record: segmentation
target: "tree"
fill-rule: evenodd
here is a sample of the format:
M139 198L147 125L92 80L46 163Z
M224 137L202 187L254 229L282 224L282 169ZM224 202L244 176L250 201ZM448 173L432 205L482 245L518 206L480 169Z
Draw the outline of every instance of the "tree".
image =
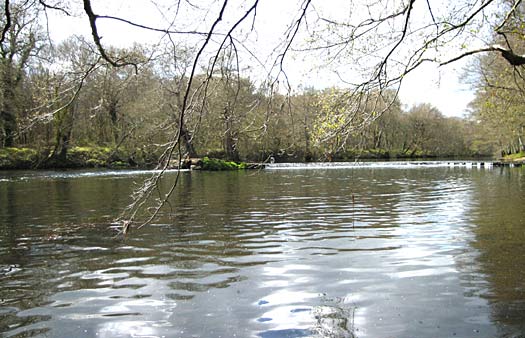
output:
M473 110L472 118L484 127L483 133L489 132L497 142L501 151L505 153L514 153L525 150L524 140L525 134L525 81L522 64L515 56L504 53L500 55L482 55L473 68L479 79L476 83L476 98L472 104ZM525 5L521 3L513 3L505 1L505 7L513 9L511 13L493 36L494 43L505 44L508 49L518 52L525 52L525 42L523 21L525 17Z
M54 52L56 53L53 66L60 65L59 71L54 74L54 90L48 107L53 110L46 112L53 117L55 136L54 148L49 159L61 165L66 163L68 150L70 149L74 124L80 109L79 100L86 82L96 69L100 67L100 57L92 53L90 47L83 39L77 38L72 38L60 44ZM85 106L81 108L90 108Z
M354 100L358 93L349 93L345 90L333 88L320 94L320 109L314 127L314 135L316 135L316 142L319 147L324 148L325 157L329 159L333 158L335 154L348 147L362 150L364 148L373 149L380 148L384 133L383 126L379 121L383 115L400 110L400 103L397 99L397 91L377 91L373 93L360 93L360 104L354 107L351 113L348 112L348 101Z
M319 97L320 93L311 87L310 88L306 88L299 94L292 97L292 111L295 112L295 121L300 125L292 129L297 131L291 138L297 142L297 146L300 150L302 147L302 153L299 159L303 159L306 161L312 161L316 153L313 147L314 122L318 117L320 111L319 102Z
M26 69L32 58L38 54L42 42L41 29L39 22L38 12L31 1L6 1L0 12L0 23L3 27L0 43L0 122L2 129L0 146L11 147L15 145L16 138L18 131L18 118L26 108L22 98L21 92L26 73Z

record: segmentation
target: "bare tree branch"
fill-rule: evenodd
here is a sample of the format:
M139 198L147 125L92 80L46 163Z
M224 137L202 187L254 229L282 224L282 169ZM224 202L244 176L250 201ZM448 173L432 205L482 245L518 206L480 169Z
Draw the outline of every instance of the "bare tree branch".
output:
M144 187L144 195L131 207L134 209L131 214L130 220L124 221L122 233L127 233L131 226L131 222L135 217L138 211L149 199L152 193L152 188L158 185L158 182L166 170L168 169L169 163L172 158L177 146L179 150L179 164L181 160L180 142L184 125L184 120L192 85L200 58L215 32L217 25L222 21L225 10L229 0L224 0L218 16L212 25L205 40L201 46L194 59L183 100L179 120L179 128L170 145L163 156L165 159L164 164L159 174L152 178L150 182L147 182L148 186ZM154 209L149 218L138 227L139 229L153 221L160 211L166 204L176 188L180 173L179 168L176 179L167 193L161 198L159 203Z
M4 43L7 33L8 32L10 28L12 23L11 21L10 4L10 0L5 0L4 3L4 13L6 20L6 22L3 28L0 40L0 43Z
M489 52L494 52L496 51L501 53L502 57L506 59L508 63L514 66L518 66L525 65L525 55L520 55L516 54L511 50L503 47L499 45L495 45L488 47L469 51L447 61L440 63L440 66L443 66L459 60L467 56L473 55L478 53Z
M115 67L121 67L131 65L137 68L137 62L131 62L124 60L115 60L107 54L104 48L101 43L101 38L99 34L96 22L99 17L93 12L91 4L91 0L83 0L84 10L89 19L93 40L102 58Z
M304 5L303 4L301 13L299 17L295 22L295 28L292 32L287 35L287 38L288 42L284 50L278 57L279 60L280 58L280 64L281 72L283 69L283 61L295 38L296 37L302 22L305 18L306 17L306 13L311 3L311 0L305 0Z
M401 37L399 39L382 61L379 67L375 76L376 79L380 79L379 78L384 70L386 72L385 66L386 67L387 62L390 57L394 52L401 44L405 38L407 33L413 7L415 0L410 0L410 2L406 8L405 9L406 15Z
M161 33L170 34L177 34L194 35L207 36L208 33L204 32L192 31L181 31L159 28L153 27L140 24L133 22L129 20L113 16L105 15L96 15L96 19L108 19L121 22L135 27L152 31Z
M59 11L63 13L68 16L72 16L71 15L68 11L63 8L47 4L44 0L39 0L39 3L46 9L50 9Z
M522 1L523 0L516 0L513 5L512 7L507 13L504 19L500 24L499 26L494 29L495 32L500 33L505 24L507 23L510 18Z

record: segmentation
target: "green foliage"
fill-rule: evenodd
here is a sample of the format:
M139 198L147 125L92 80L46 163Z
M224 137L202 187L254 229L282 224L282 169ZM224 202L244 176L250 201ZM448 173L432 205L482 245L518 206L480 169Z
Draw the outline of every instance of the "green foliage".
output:
M92 167L103 167L107 165L109 161L109 157L111 153L111 149L106 147L74 147L69 150L67 158L68 164L73 167L81 167L85 166Z
M14 148L0 148L0 168L5 169L26 169L33 168L37 162L39 157L37 151L33 149L25 148Z
M110 163L110 167L113 168L118 169L122 169L129 168L130 166L130 164L126 162L120 161L114 161Z
M0 169L22 169L55 167L68 168L100 167L123 168L131 167L128 160L130 154L120 151L116 153L113 149L106 147L72 147L68 153L65 161L60 162L56 159L48 159L49 155L49 150L38 151L30 148L0 148Z
M93 167L95 168L100 167L104 167L106 163L105 161L97 159L91 158L89 159L88 159L84 162L80 163L81 162L77 162L79 167L83 166L82 165L82 163L85 163L85 166L89 167Z
M246 169L247 164L242 162L240 163L235 162L231 161L228 161L206 157L204 157L202 163L203 161L202 168L204 170L214 171L233 170Z
M130 164L128 160L130 158L130 154L123 150L116 151L109 147L89 147L86 146L82 147L74 147L69 150L67 159L71 167L99 167L122 168L129 168Z
M339 136L346 123L346 119L348 115L346 112L347 104L344 91L337 88L331 88L319 95L319 113L313 125L312 135L314 141L318 146L322 144L323 151L329 153L335 153L341 145L341 139Z
M521 160L525 159L525 151L521 151L521 152L513 154L505 155L503 158L503 159L508 161Z
M525 136L525 80L521 74L523 67L514 67L498 53L486 53L481 56L474 69L478 76L475 100L472 104L473 111L471 118L476 124L474 138L474 146L485 146L489 137L494 153L517 153L525 150L524 144ZM505 10L512 8L512 15L507 18L501 28L501 32L505 31L505 35L493 34L493 43L506 46L515 51L523 51L525 47L525 27L523 23L525 16L525 4L504 1L501 7Z

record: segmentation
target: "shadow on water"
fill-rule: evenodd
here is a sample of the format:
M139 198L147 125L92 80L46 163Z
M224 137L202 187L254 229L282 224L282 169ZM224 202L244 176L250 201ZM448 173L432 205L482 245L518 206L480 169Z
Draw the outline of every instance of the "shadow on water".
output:
M0 181L0 242L0 332L8 337L48 335L55 337L189 337L438 337L492 337L500 335L515 336L524 330L523 259L523 227L524 177L519 169L489 170L457 168L399 168L263 171L259 173L183 173L178 190L158 222L119 240L107 224L129 201L127 197L141 177L125 173L67 176L9 177ZM174 176L162 179L166 189Z

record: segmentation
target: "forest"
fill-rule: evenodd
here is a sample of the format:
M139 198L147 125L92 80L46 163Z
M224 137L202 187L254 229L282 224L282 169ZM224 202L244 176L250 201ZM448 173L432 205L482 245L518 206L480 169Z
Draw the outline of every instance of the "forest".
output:
M447 117L429 103L408 107L400 101L397 86L389 85L350 88L341 85L319 89L315 85L296 88L282 86L274 79L254 79L244 73L236 43L222 44L211 61L212 67L195 67L196 47L169 39L153 45L137 43L129 47L102 46L100 40L74 35L63 41L51 41L46 31L44 19L46 11L63 10L44 1L6 1L1 13L0 80L0 168L97 167L154 167L159 163L179 158L207 156L235 161L263 162L272 156L279 161L320 161L353 160L357 158L488 157L524 152L525 80L518 53L525 50L523 18L525 6L508 1L502 2L509 14L504 23L507 34L492 33L492 43L512 46L512 55L519 58L512 63L501 47L492 47L474 54L465 73L476 94L467 117Z

